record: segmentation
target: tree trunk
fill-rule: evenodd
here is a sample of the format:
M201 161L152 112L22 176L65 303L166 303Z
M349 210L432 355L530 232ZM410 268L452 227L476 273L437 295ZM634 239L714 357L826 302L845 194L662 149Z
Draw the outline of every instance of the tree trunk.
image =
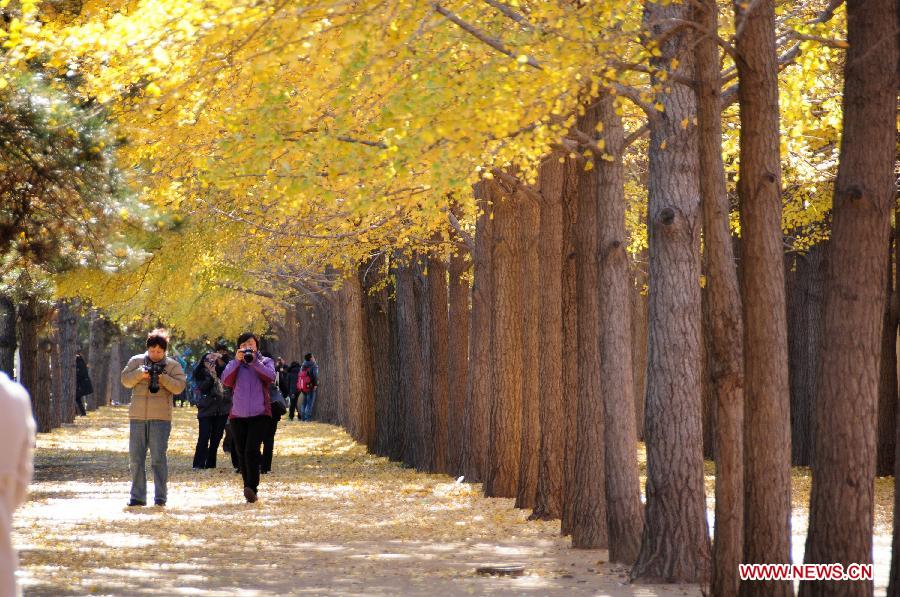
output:
M719 51L713 34L699 39L695 50L698 105L700 185L707 273L705 316L707 323L707 361L715 418L714 448L716 463L715 517L711 595L729 596L738 594L740 580L738 572L741 561L743 540L743 358L741 301L730 232L730 205L727 193L722 155L721 105L719 74ZM718 32L718 8L715 0L702 0L703 11L697 11L695 17L701 29Z
M600 315L600 374L604 410L606 443L605 458L606 489L610 560L631 565L637 558L643 526L643 507L640 497L640 485L636 453L636 429L634 415L631 349L630 302L630 282L625 223L625 176L622 158L624 135L621 118L616 114L612 97L607 95L600 99L599 116L604 125L606 150L614 157L614 161L595 160L598 173L599 195L597 216L600 265L598 284Z
M876 476L883 477L892 475L894 470L898 392L897 363L897 310L893 296L893 244L896 240L890 239L888 245L888 264L885 279L885 303L883 317L878 405L877 410L877 437Z
M28 391L31 397L32 409L38 432L50 432L53 427L53 408L51 394L51 385L49 377L49 352L44 349L50 344L41 334L47 322L48 314L46 307L32 297L21 303L19 317L21 342L20 347L21 377L20 382Z
M391 399L398 372L397 367L392 362L393 338L389 313L389 289L385 283L387 259L384 253L369 262L366 268L361 268L361 278L369 344L370 365L373 375L375 442L373 452L378 455L391 457L394 453L394 443ZM372 291L378 285L378 291Z
M711 378L712 356L710 351L711 335L708 299L708 287L703 287L701 291L701 311L702 315L701 328L701 410L703 433L703 444L704 460L715 460L715 435L716 399ZM706 265L703 265L704 274L708 280L709 273ZM708 253L709 249L707 247L704 253Z
M796 254L794 262L793 282L786 285L790 288L790 301L788 305L790 385L791 407L792 464L799 466L811 466L814 458L815 431L814 418L816 398L820 375L822 343L824 284L827 249L827 240L809 248L805 254Z
M639 441L644 441L644 432L646 385L648 350L648 297L644 291L646 276L635 264L632 268L632 284L630 292L631 300L632 365L634 389L634 404L636 428L636 436ZM646 261L645 253L642 260Z
M105 405L108 387L110 357L108 349L112 326L96 309L90 311L89 368L92 377L93 393L86 397L86 408L91 411L96 409L101 405Z
M664 107L664 113L651 119L648 182L649 279L650 283L648 312L649 342L645 434L647 450L646 519L640 554L631 576L638 581L705 582L709 579L710 559L704 483L700 394L700 325L701 317L699 236L700 228L697 136L694 127L682 127L681 121L692 122L696 115L696 98L691 88L672 82L670 91L658 94L657 99ZM681 62L675 73L693 76L693 52L686 29L667 36L654 63L668 69L676 57ZM683 5L664 5L647 2L644 15L645 23L664 23L669 19L689 19L691 10ZM664 25L654 24L653 30L664 35Z
M574 159L566 159L566 178L568 182L564 188L563 201L565 208L565 218L563 222L563 277L562 294L563 316L563 397L565 401L563 410L566 416L565 439L565 454L563 464L563 512L561 525L562 535L571 535L575 522L575 459L578 437L578 284L576 239L578 235L579 170L578 161Z
M600 272L598 236L599 188L596 168L585 172L583 160L578 162L578 225L576 231L576 277L578 308L578 373L577 434L575 458L575 497L572 533L572 546L593 549L604 548L609 545L609 529L606 514L606 458L605 421L603 415L603 393L600 366ZM583 133L594 133L599 119L598 108L587 109L576 125ZM613 198L603 197L607 202Z
M900 595L900 523L897 522L900 517L900 409L898 409L898 417L896 427L896 445L894 479L894 493L893 528L892 551L889 583L887 595L894 597Z
M775 42L774 0L761 0L750 5L735 2L735 17L739 34L737 39L740 115L740 167L738 189L741 209L745 379L745 466L744 563L786 563L791 561L790 538L790 409L787 352L787 336L781 218L782 207L777 76L778 66ZM793 595L792 583L785 581L760 581L741 584L741 595Z
M492 296L493 292L491 247L493 243L494 226L488 188L494 183L483 181L476 184L474 188L479 214L476 224L475 249L473 255L473 265L474 279L471 298L470 336L464 426L463 473L469 482L480 482L484 480L486 471L490 425L490 406L493 392L491 375L492 345L490 330Z
M16 340L16 311L14 303L8 296L0 294L0 370L6 373L10 378L14 378L14 357L17 345Z
M449 327L448 350L449 393L448 416L448 470L452 476L464 475L463 456L465 440L465 420L469 414L465 408L469 335L469 285L464 278L468 265L465 255L457 248L458 252L451 257L449 265Z
M488 463L484 484L485 495L491 497L515 497L517 493L521 451L522 395L522 368L523 358L522 343L521 250L519 244L519 210L515 198L499 192L497 186L491 185L494 206L494 223L492 253L493 286L490 329L492 340L492 355L491 368L493 399L491 403Z
M518 196L520 228L519 249L522 256L521 288L522 308L521 312L523 353L522 368L522 407L520 468L516 507L531 509L535 504L540 461L540 412L543 387L542 383L545 364L541 356L540 317L541 256L540 249L540 205L537 197L521 191Z
M540 332L541 345L539 362L540 374L540 406L539 410L540 440L539 470L534 509L531 518L544 520L559 519L562 515L563 481L566 417L563 389L562 281L563 253L564 188L567 183L567 168L560 161L562 154L553 153L543 160L539 170L540 210L539 233L541 241L541 272L539 284Z
M834 189L831 243L826 279L822 374L817 412L817 434L805 559L806 563L871 563L873 546L874 490L876 421L886 261L883 250L888 244L895 189L893 175L896 135L896 73L898 53L894 37L898 16L894 0L851 1L847 3L848 45L844 74L844 118L838 171ZM873 595L873 581L829 582L802 583L801 595Z
M54 389L57 406L57 416L60 423L72 423L75 418L76 370L77 318L75 313L66 301L58 301L54 326L54 338L53 367Z
M431 431L430 435L433 457L430 470L437 472L447 472L449 444L449 373L448 369L449 357L448 343L449 335L449 325L447 267L439 258L428 258L428 272L425 280L427 287L427 307L430 317L429 340L430 344L429 355L432 414Z
M400 386L403 426L403 462L422 471L426 460L422 424L424 417L422 413L426 395L424 391L426 384L424 378L429 375L428 361L424 358L421 333L421 307L418 302L422 297L421 289L416 291L416 277L422 273L415 260L398 265L396 296L398 316L398 330L400 377Z
M374 452L375 442L375 395L371 351L369 339L362 284L358 274L349 276L345 283L347 302L347 315L346 320L347 334L349 386L348 397L350 409L349 423L355 440L367 446L368 450Z

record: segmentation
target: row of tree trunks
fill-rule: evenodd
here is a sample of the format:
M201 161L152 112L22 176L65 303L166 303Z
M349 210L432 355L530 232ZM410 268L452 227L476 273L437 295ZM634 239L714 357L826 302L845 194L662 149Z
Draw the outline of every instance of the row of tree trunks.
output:
M881 351L887 261L883 250L887 247L895 197L894 171L896 134L897 48L896 42L897 8L895 0L848 1L847 6L847 51L844 70L844 114L839 163L833 199L831 245L826 276L823 351L819 398L816 410L817 436L810 503L810 516L805 555L806 563L871 563L873 554L874 482L876 458L876 416L879 380L879 358ZM844 582L829 581L801 584L801 595L873 595L872 581Z
M0 294L0 370L6 373L10 378L14 377L14 357L17 345L16 323L17 319L15 305L10 297Z
M109 380L110 374L110 359L109 345L113 332L111 324L96 310L92 309L89 315L90 326L88 367L90 372L94 392L85 398L87 410L94 410L107 403L108 390L110 386Z
M423 435L424 422L427 416L430 424L430 413L426 403L430 374L426 352L429 346L423 346L422 338L425 326L424 284L422 268L417 259L398 263L396 278L396 302L398 326L397 340L399 351L399 389L404 442L401 460L420 470L426 470L431 461L426 451L426 439Z

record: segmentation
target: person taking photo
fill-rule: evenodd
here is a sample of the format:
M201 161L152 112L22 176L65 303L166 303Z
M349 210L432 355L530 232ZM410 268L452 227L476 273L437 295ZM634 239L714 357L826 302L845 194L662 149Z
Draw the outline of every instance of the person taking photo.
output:
M232 450L237 456L244 486L244 497L248 503L256 502L260 475L260 448L271 424L272 412L268 386L276 379L274 361L258 353L258 340L255 334L247 332L239 336L235 358L227 364L222 374L222 381L225 387L232 388L232 405L229 421L232 437Z
M146 505L146 455L149 446L153 474L156 506L165 506L167 499L167 449L171 428L173 397L184 390L186 383L186 375L179 362L166 356L169 340L167 330L157 329L149 333L146 343L147 352L131 357L121 374L121 383L132 391L129 409L130 427L129 451L132 480L129 507Z

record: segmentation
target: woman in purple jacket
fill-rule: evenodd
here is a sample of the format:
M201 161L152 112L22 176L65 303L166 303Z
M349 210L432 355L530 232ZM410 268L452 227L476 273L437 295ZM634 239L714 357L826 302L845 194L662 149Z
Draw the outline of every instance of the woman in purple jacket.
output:
M271 423L272 414L269 393L269 386L276 376L273 360L258 354L258 338L252 333L247 332L240 335L237 342L238 346L235 358L229 362L222 373L222 381L225 386L233 389L233 401L229 418L233 437L233 448L238 456L244 487L244 496L249 503L257 502L257 493L260 477L260 450L264 436Z

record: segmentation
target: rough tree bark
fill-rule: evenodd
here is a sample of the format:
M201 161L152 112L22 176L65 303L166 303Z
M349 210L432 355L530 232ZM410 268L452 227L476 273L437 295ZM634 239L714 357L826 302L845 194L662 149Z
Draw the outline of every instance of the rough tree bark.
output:
M386 254L381 254L361 268L360 275L362 286L369 344L370 365L373 375L375 438L373 452L382 456L392 456L392 439L391 401L392 389L396 384L397 368L393 366L391 357L393 337L388 313L389 305L389 289L385 283Z
M700 185L707 273L705 316L708 326L707 362L715 413L716 500L711 595L737 595L740 582L738 568L741 561L743 538L743 359L741 301L729 225L730 205L727 193L722 155L721 105L719 74L719 51L714 36L718 30L718 8L715 0L700 0L702 8L695 13L695 18L702 29L712 33L699 38L695 52L698 106Z
M534 508L540 462L540 412L543 387L542 383L545 364L541 356L540 317L540 294L542 249L539 236L541 215L539 199L533 192L519 191L517 199L519 207L520 231L519 241L522 258L521 286L522 310L522 340L523 344L521 448L519 480L516 502L516 508Z
M432 257L428 261L428 271L426 280L428 309L430 324L429 340L430 344L429 355L432 414L430 438L432 454L431 470L438 472L448 472L449 428L449 351L448 347L449 329L447 266L441 259Z
M492 359L490 363L493 394L491 403L488 460L484 484L484 495L491 497L515 497L517 493L521 451L522 375L523 352L522 345L521 251L519 245L519 215L517 198L498 192L498 186L491 185L494 208L494 226L491 252L493 280L490 329L492 340Z
M644 441L644 430L647 364L648 354L648 298L643 289L647 283L646 274L639 268L639 264L633 263L631 267L631 324L632 364L634 391L634 404L636 428L636 436L639 441ZM646 256L645 251L640 260L646 263Z
M110 356L108 350L113 327L95 308L90 311L89 366L94 392L86 397L86 406L87 410L93 410L106 403L108 388Z
M577 159L566 159L565 164L566 170L565 175L567 182L563 189L563 244L562 299L563 333L563 412L565 413L563 479L563 496L561 529L562 535L571 535L574 524L575 470L577 435L577 408L579 392L578 345L577 251L576 244L578 221L579 187L579 165Z
M49 343L42 335L48 320L49 310L33 298L28 298L20 304L19 310L21 377L20 382L28 390L31 397L32 409L38 432L48 432L52 430L53 415L52 410L51 385L49 375L49 351L44 349Z
M359 275L352 275L345 281L347 302L346 317L349 385L348 390L350 434L359 442L365 444L370 451L374 451L375 443L375 394L371 351L362 285Z
M489 202L489 187L495 183L483 181L473 186L480 215L476 222L475 249L473 253L473 264L474 278L471 297L470 337L464 425L463 472L468 482L482 482L485 477L488 449L488 437L490 426L490 405L493 392L490 363L493 355L490 328L490 312L493 292L491 247L493 243L494 222L491 215L493 207Z
M898 392L897 347L897 309L893 296L894 292L893 277L893 244L896 240L896 232L893 239L889 240L888 249L887 269L885 277L885 303L883 311L883 321L879 386L879 395L877 413L876 476L882 477L893 475L894 467Z
M562 384L563 380L562 289L564 207L562 197L567 182L565 165L561 161L563 154L553 153L542 161L539 171L539 187L541 203L540 234L541 241L540 318L541 349L540 353L541 403L539 411L540 433L540 458L534 510L531 518L545 520L557 519L562 516L563 476L566 415Z
M457 246L457 251L450 259L448 270L449 276L448 298L449 304L448 370L449 376L448 431L448 471L454 476L465 475L463 461L465 420L469 413L465 409L469 331L469 286L464 277L468 267L465 250Z
M633 404L633 387L631 353L630 296L631 285L626 247L624 168L622 158L624 135L621 117L616 114L612 96L604 95L599 102L599 117L604 126L605 149L614 157L613 161L595 160L598 176L598 208L597 212L599 269L598 285L600 312L600 371L604 419L610 423L605 426L605 471L610 560L633 565L638 555L643 524L643 507L640 497L640 483L635 449L637 444Z
M54 324L53 376L57 408L55 418L60 423L72 423L75 418L76 370L75 363L75 356L77 340L77 316L68 303L60 300L57 304Z
M572 546L580 548L606 548L609 542L608 531L606 489L606 450L603 387L604 381L601 376L600 333L600 278L598 234L599 188L596 168L585 172L582 160L579 175L578 222L576 244L577 257L578 349L577 355L579 388L577 399L577 442L575 461L575 494L572 535ZM599 117L597 106L591 106L579 120L575 126L583 132L595 132Z
M744 563L786 563L791 561L790 540L790 408L787 351L787 335L781 219L781 173L779 148L778 59L776 52L774 0L761 0L748 5L735 0L737 67L739 76L740 132L740 168L738 185L742 236L742 286L744 327L745 383L745 464ZM785 581L744 582L740 589L742 595L793 595L792 583Z
M16 311L15 306L10 297L0 294L0 370L6 373L10 378L14 377L14 357L17 345L16 338Z
M790 301L788 305L788 319L791 441L792 465L811 466L814 458L815 431L814 418L817 390L819 385L822 344L824 287L827 241L809 248L805 254L796 254L793 259L794 271L789 274Z
M398 265L397 273L396 302L397 308L400 375L401 415L403 422L403 462L420 470L425 469L425 441L422 428L426 383L425 378L429 375L428 362L424 357L426 347L422 346L421 321L422 308L419 302L422 298L421 286L417 292L417 276L422 275L417 258Z
M873 541L876 410L886 262L883 251L888 242L895 190L893 174L896 136L897 7L894 0L852 0L847 3L847 42L843 97L844 116L839 163L834 195L831 243L826 280L822 373L817 408L817 438L810 503L810 516L805 555L806 563L872 563ZM802 582L800 595L873 595L872 581L838 582Z
M647 451L646 518L640 554L631 574L636 581L707 582L710 569L709 539L704 485L700 396L700 323L701 317L699 239L700 230L697 134L693 127L682 128L681 121L692 122L696 115L696 100L693 89L672 81L670 91L657 95L665 112L651 117L648 180L649 279L650 283L648 312L649 344L645 430ZM654 62L669 69L674 57L681 61L675 73L693 77L693 51L687 30L668 31L670 19L690 19L690 9L685 5L664 5L647 2L643 18L657 35L667 35Z

